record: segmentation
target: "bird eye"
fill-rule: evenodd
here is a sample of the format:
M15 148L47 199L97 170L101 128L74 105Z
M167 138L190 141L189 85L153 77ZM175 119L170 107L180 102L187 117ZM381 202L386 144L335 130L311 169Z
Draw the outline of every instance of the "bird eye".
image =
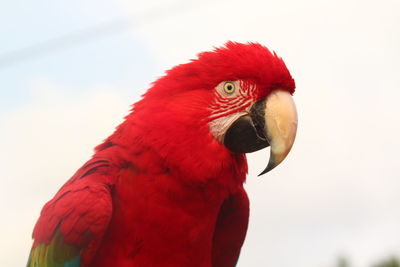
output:
M225 92L228 94L232 94L235 90L236 89L234 84L231 82L227 82L223 85L225 86L223 87Z

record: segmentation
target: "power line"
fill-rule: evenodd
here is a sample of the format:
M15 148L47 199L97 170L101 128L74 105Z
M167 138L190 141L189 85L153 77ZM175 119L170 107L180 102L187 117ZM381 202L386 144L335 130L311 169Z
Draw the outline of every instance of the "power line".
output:
M75 32L64 35L56 38L50 39L12 51L0 54L0 68L7 67L18 62L47 54L55 51L60 50L79 44L96 40L109 35L116 34L129 30L131 26L129 24L126 18L120 19L110 22L98 25Z
M195 7L188 4L189 1L184 1L182 2L177 2L173 5L159 7L151 10L149 13L138 16L132 15L114 20L110 22L100 24L55 38L43 41L18 49L0 54L0 69L8 67L14 64L48 54L52 52L59 51L79 44L86 43L112 35L122 33L130 30L135 26L146 24L158 20L164 19L171 16L182 14L184 9Z

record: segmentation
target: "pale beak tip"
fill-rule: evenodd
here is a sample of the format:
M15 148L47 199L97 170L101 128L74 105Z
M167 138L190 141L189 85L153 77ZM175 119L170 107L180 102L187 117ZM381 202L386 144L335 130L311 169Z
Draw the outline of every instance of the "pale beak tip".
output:
M285 159L292 147L295 139L297 128L297 111L294 102L289 92L278 90L270 94L266 99L264 115L265 117L265 127L266 137L271 147L270 158L267 167L257 176L260 176L270 171L280 164Z

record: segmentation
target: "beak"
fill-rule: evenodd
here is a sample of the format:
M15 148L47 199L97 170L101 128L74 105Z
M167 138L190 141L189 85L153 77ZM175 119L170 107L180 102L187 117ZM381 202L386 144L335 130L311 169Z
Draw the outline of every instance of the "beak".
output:
M256 151L266 147L271 146L269 163L265 169L259 176L268 172L280 164L286 157L290 151L295 139L297 128L297 111L292 97L287 91L277 90L271 93L268 97L257 102L251 107L249 114L244 115L236 120L228 129L225 134L223 142L226 147L232 151L238 153L248 153Z

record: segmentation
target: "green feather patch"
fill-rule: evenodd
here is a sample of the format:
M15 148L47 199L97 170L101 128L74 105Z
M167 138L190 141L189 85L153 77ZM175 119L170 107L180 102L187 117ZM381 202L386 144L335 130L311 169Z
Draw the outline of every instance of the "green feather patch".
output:
M65 243L61 234L59 231L56 231L55 235L49 244L40 243L35 246L31 251L28 262L27 267L80 267L80 249L72 245Z

